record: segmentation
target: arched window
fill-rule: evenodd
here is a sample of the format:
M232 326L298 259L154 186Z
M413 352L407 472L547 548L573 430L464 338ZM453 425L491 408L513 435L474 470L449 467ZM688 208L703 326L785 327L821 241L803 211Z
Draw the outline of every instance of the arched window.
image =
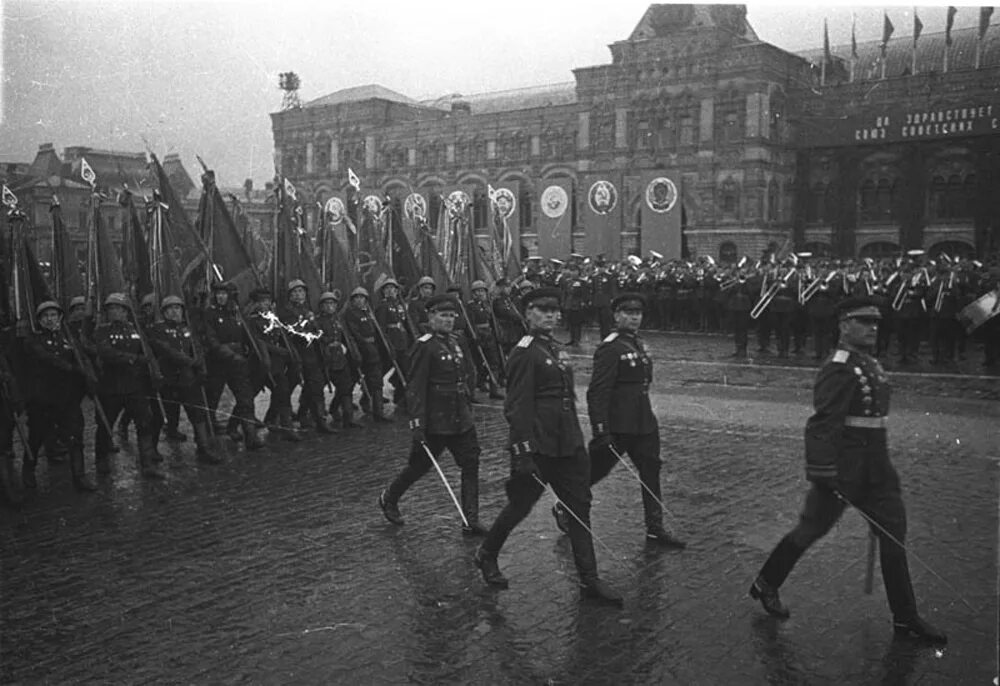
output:
M438 225L443 205L443 199L439 190L430 191L428 203L428 221L429 227L437 227Z
M860 191L860 212L862 220L870 220L877 217L876 196L876 187L875 182L871 179L867 179L861 184Z
M947 217L947 183L943 177L939 176L934 176L930 185L930 191L928 201L928 214L931 219L939 219Z
M877 219L888 220L893 218L893 204L895 189L895 183L889 181L889 179L883 178L878 181L876 188L876 203Z
M859 256L863 258L869 257L874 259L889 258L898 256L900 251L900 245L891 242L884 241L871 243L863 247L860 251Z
M738 260L738 253L736 244L731 241L724 241L719 247L719 262L723 264L735 264Z
M485 191L478 187L473 193L473 229L485 228L488 224L488 201Z
M778 184L773 179L768 185L767 196L768 200L767 215L767 219L772 222L779 221L780 215Z
M807 223L818 223L823 222L826 218L826 198L828 187L824 182L817 182L810 190L809 198L806 209L806 219Z
M963 259L971 259L975 257L975 249L970 245L962 241L943 241L932 246L928 252L931 258L936 260L940 259L942 253L947 255L952 259L959 257Z

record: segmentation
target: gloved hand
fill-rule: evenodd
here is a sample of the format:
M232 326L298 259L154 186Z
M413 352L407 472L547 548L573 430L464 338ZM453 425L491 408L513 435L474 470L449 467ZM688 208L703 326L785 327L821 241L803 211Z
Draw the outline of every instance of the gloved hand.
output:
M613 437L609 432L604 434L594 435L591 442L591 447L595 449L604 449L613 446Z
M531 477L536 475L540 476L540 470L535 462L533 453L527 453L511 457L511 470L514 474L518 475Z
M420 426L411 429L411 433L412 439L415 444L419 444L425 442L426 438L424 427Z

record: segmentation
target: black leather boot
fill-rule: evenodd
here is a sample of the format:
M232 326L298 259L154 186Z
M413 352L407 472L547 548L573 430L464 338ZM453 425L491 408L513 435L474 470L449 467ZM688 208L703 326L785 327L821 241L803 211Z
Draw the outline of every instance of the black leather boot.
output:
M647 529L646 538L647 543L677 549L686 549L686 543L678 539L669 533L662 527L656 528Z
M351 396L348 395L342 398L342 403L343 425L345 429L352 428L362 428L363 425L357 422L353 419L354 407Z
M398 504L394 501L390 500L388 496L388 489L384 489L380 494L378 498L378 504L386 519L391 523L398 526L402 526L405 522L398 508Z
M21 476L22 486L27 489L37 489L37 481L35 472L36 466L36 461L32 459L25 453L22 458Z
M79 491L94 491L98 489L95 484L87 478L85 471L84 455L82 446L74 446L70 447L69 451L72 476L74 487Z
M299 442L303 439L296 431L292 424L291 410L288 408L278 412L278 421L279 427L274 430L277 436L283 440L291 442Z
M198 461L207 464L219 464L223 463L222 458L212 450L210 437L208 431L208 425L202 422L192 424L195 442L197 447L196 454Z
M140 470L141 474L144 478L160 480L167 478L157 467L153 459L153 448L151 436L147 434L143 433L138 435L137 441L139 456Z
M915 615L911 618L907 619L894 619L894 633L898 636L941 645L947 644L947 637L944 632Z
M558 503L552 507L552 513L558 530L564 534L569 534L569 525L570 515L561 504Z
M18 489L14 480L13 467L13 455L10 453L4 453L0 455L0 494L7 503L13 508L18 508L23 504L24 498L22 492Z
M790 612L780 599L777 588L770 585L762 576L758 576L752 585L749 590L749 595L756 600L759 600L762 606L769 615L782 619L786 619L790 616Z
M623 604L623 597L608 584L599 578L595 553L592 536L581 523L574 521L569 527L568 534L571 542L574 558L580 581L580 592L581 598L593 600L603 603L620 606ZM589 525L587 516L581 515L584 523Z
M243 429L245 446L248 451L253 450L258 450L264 447L264 443L257 432L255 419L243 420Z
M474 562L481 571L484 580L488 585L505 589L509 588L509 583L507 579L501 572L498 565L497 554L489 552L479 547L474 556Z
M467 467L461 471L461 506L467 522L462 528L462 534L471 537L483 537L489 531L479 523L478 484L478 464L474 467Z

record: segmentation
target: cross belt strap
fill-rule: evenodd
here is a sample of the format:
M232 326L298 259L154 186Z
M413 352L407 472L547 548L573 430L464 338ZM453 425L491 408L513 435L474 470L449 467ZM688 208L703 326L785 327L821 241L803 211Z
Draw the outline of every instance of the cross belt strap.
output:
M888 424L888 417L875 417L853 416L847 416L845 419L845 426L849 427L869 429L886 429Z

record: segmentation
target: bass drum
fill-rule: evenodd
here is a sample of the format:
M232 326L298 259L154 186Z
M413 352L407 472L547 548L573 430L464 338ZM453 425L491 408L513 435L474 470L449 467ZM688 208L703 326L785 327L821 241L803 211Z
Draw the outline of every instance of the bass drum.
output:
M965 327L967 333L970 333L981 326L987 321L1000 314L1000 308L998 308L997 295L997 291L991 291L971 303L960 311L957 316L958 321Z

